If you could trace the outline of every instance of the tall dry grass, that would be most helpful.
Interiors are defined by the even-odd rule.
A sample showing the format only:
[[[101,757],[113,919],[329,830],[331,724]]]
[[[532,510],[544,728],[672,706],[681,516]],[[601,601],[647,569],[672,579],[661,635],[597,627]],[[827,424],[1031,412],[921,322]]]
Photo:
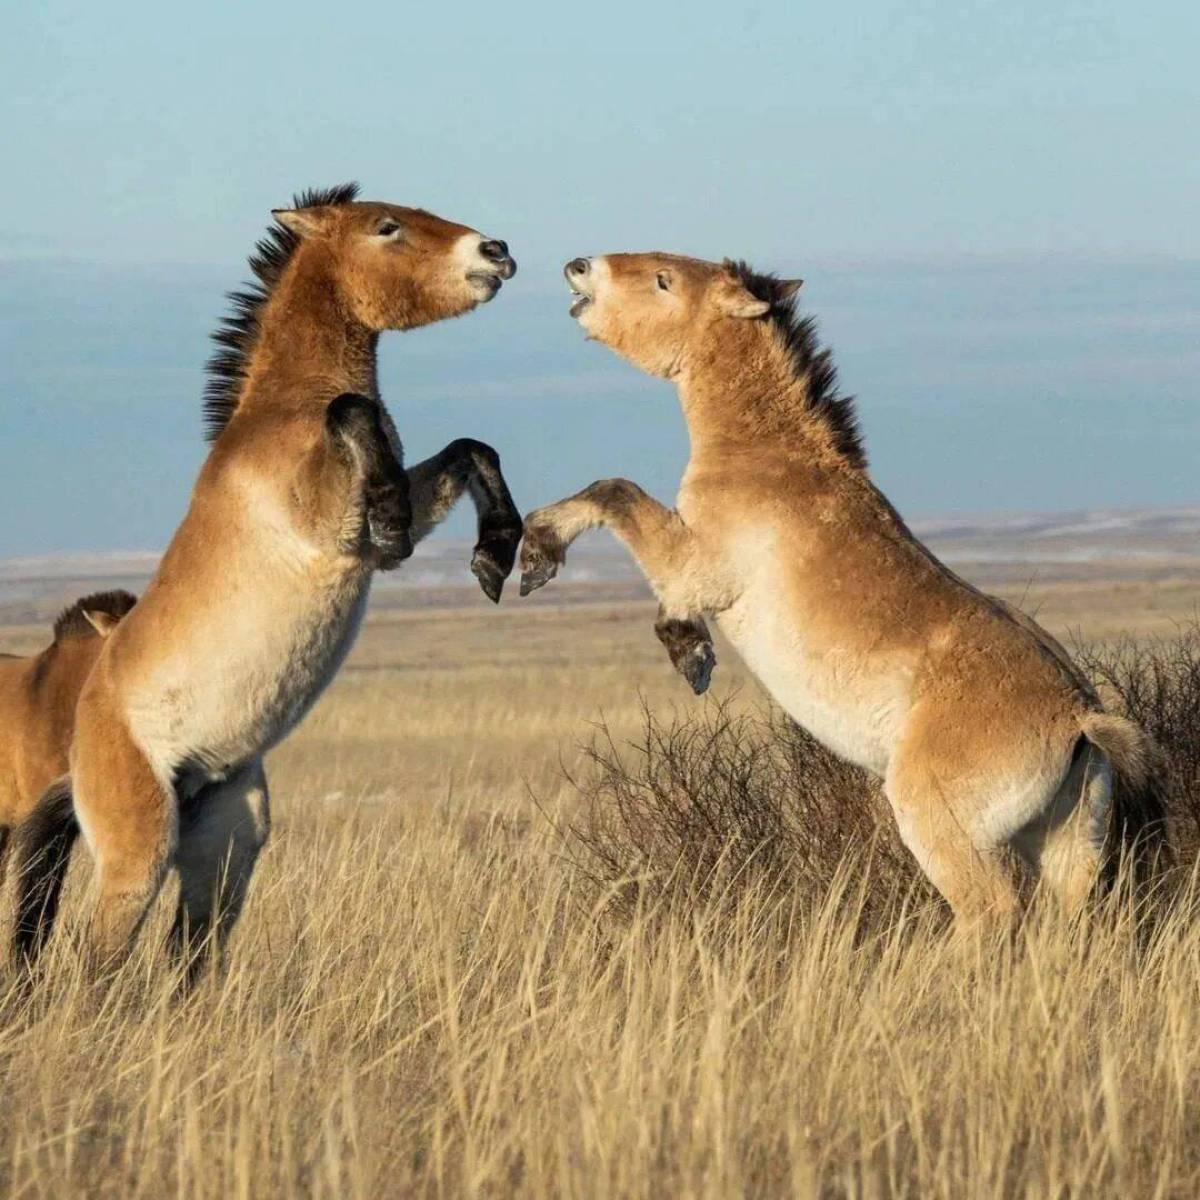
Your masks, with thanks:
[[[961,946],[945,936],[942,907],[914,877],[855,773],[818,760],[806,741],[773,736],[742,700],[711,707],[703,721],[643,720],[632,704],[610,714],[611,742],[565,760],[583,794],[558,779],[556,729],[571,701],[545,690],[528,748],[543,814],[516,788],[496,788],[490,766],[460,748],[454,784],[406,805],[354,776],[356,759],[329,759],[340,730],[383,749],[390,779],[404,767],[399,732],[413,719],[403,690],[350,680],[276,776],[277,827],[225,970],[181,1003],[161,954],[166,904],[113,988],[103,995],[84,983],[68,936],[55,938],[43,986],[30,994],[10,982],[0,997],[0,1184],[13,1196],[910,1196],[1193,1196],[1200,1192],[1200,934],[1185,903],[1138,932],[1119,890],[1077,929],[1038,908],[1014,937]],[[493,716],[465,705],[460,729],[505,728],[511,691]],[[432,711],[426,735],[435,756],[455,753]],[[82,870],[65,907],[78,921]]]

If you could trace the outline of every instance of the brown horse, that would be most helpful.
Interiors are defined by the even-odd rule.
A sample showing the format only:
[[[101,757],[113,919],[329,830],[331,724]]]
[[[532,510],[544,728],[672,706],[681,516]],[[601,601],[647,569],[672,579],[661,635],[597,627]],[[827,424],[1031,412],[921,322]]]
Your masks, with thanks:
[[[839,394],[830,354],[817,343],[813,322],[793,309],[799,281],[778,280],[731,262],[719,264],[658,253],[579,258],[566,265],[574,315],[587,333],[649,373],[676,383],[692,450],[675,510],[668,510],[628,480],[606,480],[528,516],[522,554],[523,594],[553,577],[573,539],[586,528],[608,526],[629,546],[664,606],[659,628],[675,659],[712,662],[702,615],[712,614],[751,670],[786,711],[833,750],[880,776],[907,846],[962,921],[1009,913],[1018,902],[1006,852],[1015,851],[1072,912],[1080,907],[1097,874],[1111,817],[1114,769],[1131,785],[1117,823],[1125,833],[1161,831],[1161,810],[1146,772],[1152,748],[1140,728],[1103,710],[1089,683],[1055,640],[1026,616],[968,586],[918,541],[870,479],[851,401]]]
[[[68,771],[68,757],[78,697],[108,635],[134,604],[136,598],[122,590],[85,595],[62,612],[54,624],[52,644],[31,657],[0,656],[0,882],[4,876],[10,839],[15,829],[19,838],[32,832],[24,825],[48,788]],[[52,915],[62,877],[54,871],[48,875],[51,890],[26,897],[36,911],[17,913],[16,940],[23,952],[36,933],[42,914]],[[55,846],[46,846],[43,853],[53,855]]]
[[[357,635],[373,571],[397,566],[467,488],[480,516],[473,568],[485,592],[496,601],[515,557],[521,523],[491,448],[465,439],[405,472],[394,427],[377,394],[376,347],[380,331],[412,329],[468,312],[492,298],[516,268],[505,244],[419,209],[356,201],[356,187],[300,196],[291,210],[281,210],[250,264],[261,286],[232,296],[236,310],[218,334],[206,407],[213,443],[185,515],[140,603],[109,638],[81,694],[70,761],[74,813],[95,858],[97,898],[87,940],[95,964],[115,964],[128,949],[169,867],[176,867],[182,888],[171,943],[188,969],[195,970],[235,923],[268,828],[268,798],[262,758],[299,722],[334,675]],[[35,838],[23,847],[22,887],[27,895],[47,886]],[[47,795],[41,842],[72,820],[62,799]]]

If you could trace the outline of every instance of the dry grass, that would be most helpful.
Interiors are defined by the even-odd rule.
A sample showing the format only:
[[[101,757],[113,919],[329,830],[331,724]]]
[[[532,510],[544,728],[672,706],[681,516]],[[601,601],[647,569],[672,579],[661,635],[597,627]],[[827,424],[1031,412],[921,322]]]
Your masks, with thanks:
[[[773,758],[746,724],[732,774],[787,799],[777,815],[732,821],[705,778],[703,742],[675,765],[650,756],[701,803],[686,810],[700,854],[685,877],[704,888],[629,888],[621,873],[583,872],[561,828],[609,829],[564,780],[559,760],[590,787],[603,774],[578,743],[582,721],[604,710],[619,765],[645,730],[636,684],[662,724],[698,711],[661,660],[645,610],[563,612],[543,607],[525,615],[390,617],[370,628],[362,651],[305,728],[272,762],[277,826],[224,974],[179,1003],[160,954],[166,905],[113,990],[102,997],[82,983],[68,938],[56,938],[43,988],[0,994],[0,1184],[13,1196],[912,1196],[1196,1196],[1200,1186],[1200,929],[1181,903],[1140,941],[1119,898],[1087,929],[1068,930],[1040,912],[1013,939],[960,947],[945,936],[942,910],[875,831],[873,808],[839,823],[822,797],[855,795],[853,775],[832,775],[806,792],[797,758]],[[741,687],[725,655],[716,721],[753,722],[754,689]],[[606,814],[638,816],[637,776]],[[767,842],[787,831],[804,835],[772,858]],[[66,911],[82,914],[81,871]]]
[[[862,926],[893,918],[895,899],[935,903],[938,897],[902,843],[877,779],[838,758],[772,706],[738,703],[739,697],[718,700],[664,717],[646,706],[637,739],[620,739],[603,723],[585,750],[586,768],[570,778],[579,802],[558,826],[564,847],[607,911],[627,918],[644,909],[693,911],[734,902],[746,891],[805,893],[815,902],[835,891],[850,859],[868,861],[872,887],[854,897],[855,909],[845,917]]]

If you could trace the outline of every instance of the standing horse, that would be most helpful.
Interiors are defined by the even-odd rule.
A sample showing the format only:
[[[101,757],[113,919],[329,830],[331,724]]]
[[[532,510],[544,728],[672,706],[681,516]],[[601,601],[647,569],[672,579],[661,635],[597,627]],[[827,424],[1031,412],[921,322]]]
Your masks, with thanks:
[[[3,880],[11,836],[38,838],[38,833],[26,822],[49,787],[66,774],[77,700],[106,638],[135,603],[135,597],[121,590],[85,595],[63,611],[54,623],[52,644],[30,657],[0,656],[0,881]],[[31,894],[25,898],[32,911],[18,912],[15,928],[16,944],[23,955],[30,955],[30,943],[57,904],[61,872],[48,872],[49,891]],[[49,859],[61,850],[52,840],[42,850]]]
[[[262,756],[296,726],[332,678],[356,638],[374,569],[395,568],[467,489],[476,503],[479,533],[471,567],[494,602],[514,561],[521,525],[493,450],[463,439],[405,473],[398,436],[377,392],[376,347],[381,331],[411,329],[464,314],[491,299],[516,268],[505,244],[419,209],[356,201],[355,185],[298,196],[294,209],[274,211],[274,223],[249,262],[260,286],[233,295],[234,312],[215,336],[222,348],[212,361],[206,408],[212,444],[187,511],[141,601],[108,639],[80,697],[70,761],[74,814],[95,859],[97,896],[88,934],[89,955],[97,965],[113,965],[126,953],[169,867],[177,868],[181,887],[171,944],[190,972],[203,965],[203,949],[218,947],[239,915],[257,856],[268,834],[268,796]],[[33,838],[23,849],[25,894],[45,887],[46,862]],[[60,802],[43,823],[43,839],[73,819]]]
[[[570,261],[564,270],[575,297],[571,311],[587,333],[647,372],[675,382],[691,439],[691,456],[672,512],[625,479],[603,481],[527,517],[522,554],[522,594],[552,578],[573,539],[589,527],[607,526],[628,545],[661,600],[660,632],[677,662],[712,662],[703,615],[711,613],[757,678],[789,714],[835,752],[881,776],[903,839],[963,923],[1010,912],[1018,902],[1005,851],[1015,850],[1072,912],[1081,906],[1100,867],[1117,767],[1139,803],[1117,818],[1127,835],[1153,825],[1161,813],[1147,779],[1149,741],[1133,723],[1102,711],[1092,688],[1058,644],[1030,619],[960,580],[917,540],[869,478],[851,401],[839,395],[830,354],[818,345],[812,320],[797,318],[793,297],[800,283],[759,275],[735,263],[716,264],[664,254],[618,254]]]

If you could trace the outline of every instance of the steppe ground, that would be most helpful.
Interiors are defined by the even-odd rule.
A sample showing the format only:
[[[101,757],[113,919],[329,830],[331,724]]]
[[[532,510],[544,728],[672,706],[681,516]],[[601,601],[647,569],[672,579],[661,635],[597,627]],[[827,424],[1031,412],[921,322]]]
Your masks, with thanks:
[[[659,711],[698,707],[652,636],[653,604],[630,584],[559,584],[541,596],[492,608],[466,589],[383,592],[347,667],[300,731],[270,757],[275,829],[225,970],[185,1002],[175,998],[161,949],[166,902],[117,986],[103,996],[81,981],[71,940],[82,912],[87,860],[82,854],[44,985],[30,998],[11,981],[0,996],[0,1180],[10,1196],[910,1196],[1192,1196],[1200,1194],[1200,934],[1179,920],[1147,950],[1118,916],[1069,932],[1044,913],[1012,940],[963,949],[949,942],[936,904],[912,904],[903,918],[863,936],[853,915],[872,883],[869,848],[848,860],[842,884],[825,896],[746,893],[714,909],[610,914],[554,830],[579,801],[563,771],[587,772],[579,747],[601,715],[619,739],[638,735],[644,703]],[[1197,612],[1200,570],[1128,567],[1049,570],[978,562],[967,573],[1035,614],[1054,632],[1094,639],[1168,633]],[[714,692],[744,706],[761,702],[730,653],[722,648]],[[41,609],[0,629],[0,650],[33,650],[45,637]]]

